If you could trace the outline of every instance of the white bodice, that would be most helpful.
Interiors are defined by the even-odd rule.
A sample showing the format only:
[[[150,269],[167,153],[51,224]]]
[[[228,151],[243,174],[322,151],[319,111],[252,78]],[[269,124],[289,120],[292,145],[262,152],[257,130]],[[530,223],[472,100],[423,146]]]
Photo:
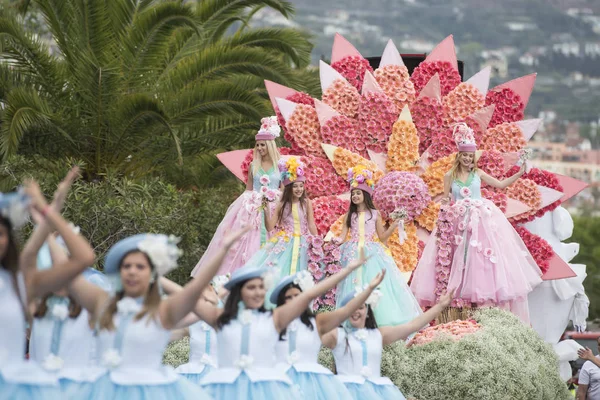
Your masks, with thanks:
[[[26,337],[25,333],[26,329],[26,324],[23,312],[23,306],[14,287],[12,276],[10,272],[0,267],[0,306],[0,340],[0,368],[11,363],[24,360],[25,352]],[[22,283],[22,277],[20,274],[19,279]]]
[[[199,321],[189,327],[190,341],[190,349],[189,362],[208,364],[215,366],[217,365],[217,338],[216,331],[204,321]]]
[[[242,370],[247,374],[251,381],[269,381],[276,380],[291,383],[284,371],[276,369],[275,345],[280,337],[275,328],[272,313],[246,310],[241,312],[239,317],[231,321],[217,332],[218,354],[218,369],[212,371],[204,378],[203,383],[233,383],[240,374]]]
[[[287,328],[286,333],[284,338],[276,343],[276,354],[278,363],[285,365],[286,370],[292,367],[301,372],[311,372],[331,374],[331,371],[318,364],[318,356],[321,346],[321,341],[318,333],[315,318],[310,319],[313,325],[313,330],[308,327],[297,317]]]
[[[96,338],[94,332],[90,327],[89,322],[89,314],[83,309],[77,318],[71,318],[67,317],[62,323],[62,328],[54,327],[62,322],[51,317],[51,310],[49,310],[43,318],[34,318],[31,334],[30,343],[30,359],[42,364],[51,353],[51,349],[54,335],[58,336],[58,350],[57,355],[64,361],[64,366],[77,367],[84,367],[97,365],[96,344]]]
[[[165,329],[162,325],[158,314],[153,318],[147,315],[139,320],[117,312],[113,318],[115,330],[100,330],[98,334],[99,352],[103,365],[111,369],[111,380],[118,384],[150,384],[171,383],[179,378],[173,369],[162,364],[162,357],[170,338],[170,331]],[[125,322],[125,329],[118,327]],[[107,356],[116,353],[119,357]]]
[[[381,377],[381,364],[382,350],[383,346],[381,332],[377,329],[360,329],[347,334],[343,328],[338,328],[338,338],[336,346],[333,350],[338,377],[345,381],[362,383],[366,379],[376,384],[392,384],[388,378]]]

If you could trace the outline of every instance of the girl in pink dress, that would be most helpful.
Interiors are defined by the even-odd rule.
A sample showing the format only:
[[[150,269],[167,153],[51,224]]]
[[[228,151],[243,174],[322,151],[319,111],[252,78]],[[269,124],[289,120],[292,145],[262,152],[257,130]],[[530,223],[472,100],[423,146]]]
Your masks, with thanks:
[[[199,269],[216,255],[222,247],[222,240],[229,233],[240,229],[245,226],[252,226],[251,230],[234,245],[222,263],[220,274],[231,273],[242,266],[266,243],[268,238],[267,231],[264,221],[264,211],[265,207],[273,208],[273,203],[265,203],[264,199],[266,194],[278,197],[281,184],[280,176],[277,166],[280,156],[275,140],[280,134],[280,129],[275,116],[261,119],[261,128],[255,137],[256,143],[253,152],[253,160],[249,168],[246,191],[232,203],[218,227],[209,245],[190,275],[195,276]]]
[[[436,280],[442,279],[449,269],[448,290],[455,289],[455,306],[496,306],[513,311],[524,321],[528,323],[527,295],[541,280],[541,272],[522,240],[500,209],[493,202],[481,197],[481,181],[495,188],[506,188],[515,182],[525,171],[524,164],[517,174],[503,180],[499,180],[478,169],[475,156],[476,148],[473,131],[465,124],[455,126],[455,139],[459,150],[453,166],[444,178],[444,193],[442,214],[445,221],[438,224],[424,250],[413,277],[411,288],[422,306],[431,306],[435,304],[441,288],[436,288]],[[439,236],[451,237],[450,245],[446,240],[440,245]],[[451,200],[455,202],[447,206]]]

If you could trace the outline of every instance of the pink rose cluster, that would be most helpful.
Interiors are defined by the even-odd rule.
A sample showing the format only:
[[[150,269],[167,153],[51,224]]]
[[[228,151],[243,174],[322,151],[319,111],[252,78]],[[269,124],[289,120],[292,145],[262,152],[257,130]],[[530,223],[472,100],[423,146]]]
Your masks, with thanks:
[[[423,345],[434,341],[440,338],[445,338],[449,337],[453,340],[457,341],[468,335],[470,335],[480,330],[483,326],[471,319],[469,320],[457,320],[446,323],[428,327],[420,331],[411,339],[407,345],[407,347]]]
[[[296,108],[287,122],[287,130],[290,136],[293,137],[297,145],[308,155],[315,155],[325,157],[325,154],[320,145],[321,141],[320,130],[320,125],[316,111],[314,107],[308,105],[300,104]]]
[[[379,68],[375,71],[374,76],[380,86],[386,94],[395,104],[398,110],[402,110],[405,105],[409,105],[413,103],[415,99],[415,90],[414,85],[410,78],[407,67],[403,65],[386,65],[386,66]]]
[[[497,151],[484,151],[481,155],[477,162],[477,167],[488,174],[494,177],[499,179],[503,177],[505,168],[504,159],[501,153]],[[484,187],[488,185],[483,184]]]
[[[505,193],[497,192],[482,187],[481,192],[482,197],[491,201],[504,213],[507,209],[508,197]]]
[[[443,111],[442,104],[436,99],[424,96],[411,104],[410,108],[413,121],[419,133],[420,142],[419,147],[419,153],[421,154],[429,148],[432,142],[432,139],[436,133],[442,130],[443,124]]]
[[[547,272],[550,261],[554,254],[554,251],[548,242],[539,236],[532,233],[524,227],[513,223],[513,226],[522,239],[534,260],[543,273]]]
[[[505,189],[505,193],[511,198],[515,199],[525,204],[531,208],[531,210],[525,213],[520,214],[511,218],[512,220],[522,222],[526,221],[530,216],[535,215],[542,202],[541,194],[536,183],[532,180],[521,177],[512,185]]]
[[[343,115],[339,115],[331,118],[321,126],[321,136],[324,143],[340,146],[355,153],[359,154],[364,157],[367,157],[366,146],[365,141],[362,137],[358,128],[357,120],[351,119]]]
[[[422,62],[413,72],[411,79],[413,82],[417,93],[420,93],[423,88],[436,73],[438,73],[440,79],[441,95],[445,96],[461,83],[461,78],[459,73],[449,61],[433,61],[431,62]]]
[[[347,191],[347,184],[343,177],[339,176],[336,172],[331,162],[327,159],[321,157],[309,156],[305,158],[305,165],[310,167],[305,169],[306,177],[305,187],[308,196],[312,199],[324,196],[341,194]]]
[[[399,112],[394,103],[383,93],[369,92],[361,98],[359,105],[358,121],[359,125],[359,132],[362,132],[364,136],[363,141],[367,141],[367,147],[372,150],[379,153],[386,152],[386,146],[392,131],[393,124],[398,118]]]
[[[373,69],[370,65],[369,61],[359,56],[347,56],[331,64],[331,67],[341,74],[352,85],[359,91],[361,91],[363,83],[364,77],[366,71],[373,72]]]
[[[509,122],[499,124],[492,128],[489,128],[483,138],[481,144],[482,150],[496,150],[504,152],[517,152],[524,148],[527,144],[527,142],[523,136],[523,133],[516,123]]]
[[[442,158],[447,156],[457,151],[457,146],[454,140],[453,135],[453,131],[451,128],[445,127],[436,132],[432,137],[431,144],[429,148],[429,161],[435,161]]]
[[[329,196],[325,196],[319,197],[313,200],[314,217],[316,222],[318,234],[321,235],[326,235],[333,224],[345,213],[346,213],[349,207],[349,200],[343,200],[336,196],[331,195]]]
[[[438,247],[438,251],[436,255],[435,273],[436,285],[435,290],[436,300],[446,292],[447,287],[450,274],[454,250],[454,223],[457,217],[455,210],[451,205],[441,205],[438,217],[436,237],[429,240],[437,240]]]
[[[448,125],[453,123],[462,121],[468,116],[484,106],[485,102],[485,98],[481,92],[471,84],[466,82],[461,83],[446,96],[442,99],[445,120]]]
[[[326,242],[319,236],[308,236],[308,254],[309,258],[308,271],[312,274],[315,281],[317,282],[334,274],[340,271],[341,267],[341,254],[338,246],[330,242]],[[335,288],[329,291],[324,295],[316,299],[314,305],[315,310],[321,307],[326,306],[330,307],[335,306]]]
[[[284,133],[285,140],[289,142],[295,154],[305,154],[298,146],[295,142],[294,138],[288,134],[286,127],[286,122],[278,107],[276,105],[275,110],[279,125],[280,125]],[[285,99],[299,104],[304,104],[309,105],[314,107],[314,99],[309,95],[302,92],[298,92],[293,94],[286,97]]]
[[[564,189],[555,175],[549,171],[532,168],[528,173],[523,174],[522,178],[532,180],[538,185],[550,188],[562,192]],[[546,213],[554,210],[562,204],[560,199],[545,207],[540,209],[534,214],[529,215],[527,218],[519,221],[520,223],[529,222],[536,218],[542,217]],[[520,167],[514,165],[506,174],[507,176],[511,176],[517,173]]]
[[[525,105],[520,96],[511,89],[509,88],[504,88],[502,89],[489,91],[486,96],[486,106],[494,104],[495,106],[494,112],[491,120],[488,126],[493,127],[504,122],[514,122],[522,120],[524,117],[524,113]]]
[[[358,91],[346,81],[342,79],[337,79],[323,92],[322,101],[340,113],[350,118],[355,118],[358,112],[358,110],[360,95]]]
[[[381,213],[384,219],[389,219],[389,215],[397,209],[404,208],[407,213],[407,218],[405,222],[411,221],[421,214],[431,200],[427,186],[421,178],[410,172],[393,171],[388,173],[377,182],[373,195],[373,200],[376,206]]]

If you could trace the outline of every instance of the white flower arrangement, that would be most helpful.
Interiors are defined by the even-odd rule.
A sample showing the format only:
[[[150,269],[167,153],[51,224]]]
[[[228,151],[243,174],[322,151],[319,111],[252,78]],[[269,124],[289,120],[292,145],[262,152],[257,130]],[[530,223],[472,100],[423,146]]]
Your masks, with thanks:
[[[396,209],[391,213],[390,214],[390,218],[395,221],[398,220],[405,220],[408,218],[408,214],[406,209],[405,207],[401,207],[397,209]]]
[[[138,249],[147,255],[156,269],[156,271],[159,276],[163,276],[177,267],[177,260],[184,252],[176,246],[180,241],[180,239],[172,235],[168,236],[164,235],[149,235],[137,245]]]
[[[29,221],[28,198],[24,196],[22,189],[19,189],[19,195],[15,197],[8,202],[8,206],[2,209],[1,212],[4,217],[9,219],[15,228],[21,227]],[[2,197],[4,195],[0,192],[0,200]]]
[[[59,370],[63,368],[64,364],[64,360],[60,357],[56,355],[52,354],[49,354],[45,359],[42,365],[43,368],[48,371],[54,372]]]
[[[383,296],[383,292],[378,289],[374,289],[367,299],[365,303],[371,306],[371,308],[376,308],[379,302]]]
[[[254,317],[252,310],[246,309],[242,311],[241,312],[239,318],[240,322],[244,325],[249,325],[253,321]]]
[[[358,340],[363,341],[363,342],[367,340],[368,336],[368,333],[366,329],[364,328],[362,328],[355,331],[354,335]]]
[[[240,369],[250,369],[254,362],[254,358],[252,356],[248,355],[241,355],[239,359],[235,362],[235,366],[239,368]]]
[[[231,275],[228,273],[224,275],[219,275],[214,277],[211,282],[214,288],[219,292],[230,279]]]
[[[297,351],[293,351],[293,352],[287,355],[287,360],[288,364],[293,365],[299,361],[300,360],[300,356],[298,352]]]
[[[54,304],[52,307],[51,314],[54,319],[58,320],[63,321],[68,317],[69,313],[69,309],[67,305],[65,304]]]
[[[102,356],[102,362],[104,366],[110,369],[111,369],[115,368],[121,364],[122,360],[120,353],[115,349],[114,348],[110,348],[105,351]]]
[[[210,325],[203,321],[201,323],[201,327],[204,332],[206,332],[210,330],[211,329]]]
[[[313,277],[311,273],[305,270],[302,271],[296,274],[296,276],[293,281],[294,284],[298,285],[303,292],[311,288],[315,285]]]
[[[366,378],[368,378],[372,375],[372,371],[370,367],[366,366],[364,366],[361,368],[360,375],[361,375]]]
[[[122,314],[135,314],[141,311],[142,307],[136,300],[130,297],[125,297],[117,302],[117,311]]]
[[[206,353],[204,353],[201,358],[200,363],[206,365],[216,366],[216,364],[212,357]]]
[[[265,290],[269,291],[276,283],[276,281],[280,275],[279,270],[279,268],[275,267],[271,267],[273,268],[270,268],[262,275],[263,283]]]

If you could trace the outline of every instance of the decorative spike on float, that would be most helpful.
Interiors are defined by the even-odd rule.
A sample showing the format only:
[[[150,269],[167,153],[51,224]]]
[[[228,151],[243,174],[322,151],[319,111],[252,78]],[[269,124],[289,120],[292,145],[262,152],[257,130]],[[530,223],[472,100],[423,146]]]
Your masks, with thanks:
[[[297,103],[281,98],[275,98],[276,102],[279,109],[282,115],[286,122],[289,120],[298,105]]]
[[[383,90],[382,90],[374,76],[368,71],[366,71],[364,77],[362,88],[361,92],[363,96],[370,92],[379,93],[385,94]]]
[[[336,116],[342,115],[328,105],[317,99],[314,100],[316,110],[320,125],[323,126],[328,121],[332,118]]]
[[[378,168],[384,171],[386,170],[387,154],[383,153],[378,153],[372,150],[368,149],[367,148],[367,152],[368,154],[370,159],[376,164]]]
[[[264,80],[265,86],[267,90],[269,97],[274,109],[277,107],[276,98],[280,98],[284,99],[295,94],[299,94],[300,92],[290,88],[268,80]]]
[[[495,105],[491,105],[487,106],[478,110],[470,116],[475,122],[479,124],[480,128],[484,131],[486,130],[492,118],[495,109]]]
[[[357,56],[363,58],[359,51],[346,39],[340,34],[336,32],[334,39],[332,50],[331,62],[332,64],[346,57],[353,56]]]
[[[486,96],[489,86],[490,79],[491,73],[491,65],[483,69],[471,77],[465,82],[472,85],[484,96]]]
[[[428,97],[434,99],[435,99],[440,103],[442,98],[441,93],[441,85],[439,75],[438,73],[435,73],[421,91],[416,99],[418,100],[424,97]]]
[[[548,268],[546,272],[541,277],[544,281],[561,279],[570,278],[577,276],[577,275],[569,265],[559,256],[555,252],[550,260]]]
[[[505,172],[511,168],[512,168],[512,166],[516,165],[520,158],[519,159],[519,154],[515,152],[511,152],[507,153],[500,153],[503,158],[504,165],[503,167]]]
[[[438,44],[426,58],[424,62],[442,61],[446,61],[450,62],[454,69],[458,70],[458,65],[453,35],[450,35],[447,37]]]
[[[516,200],[512,198],[508,197],[507,202],[507,208],[505,214],[506,218],[512,218],[519,215],[530,211],[531,209],[530,207],[520,201]]]
[[[398,121],[406,121],[410,123],[413,123],[412,115],[408,106],[404,106],[398,118]]]
[[[324,93],[333,82],[339,79],[346,81],[346,79],[338,72],[334,69],[328,64],[321,60],[319,63],[319,68],[321,88]]]
[[[392,40],[388,40],[388,41],[381,58],[381,60],[378,68],[382,68],[388,65],[398,65],[402,66],[405,65],[401,56],[397,48]]]
[[[542,122],[542,119],[529,119],[525,120],[519,121],[515,123],[523,133],[523,136],[526,141],[529,141],[531,138],[539,128]]]
[[[360,164],[365,166],[365,167],[373,172],[373,179],[376,183],[384,174],[382,170],[378,167],[376,163],[346,149],[328,144],[321,143],[321,147],[331,162],[334,168],[339,175],[346,178],[348,169]]]
[[[563,203],[577,194],[589,186],[589,184],[571,177],[556,173],[554,173],[560,184],[563,188],[563,196],[561,199],[561,203]]]
[[[242,164],[248,153],[252,151],[251,149],[243,149],[241,150],[236,150],[228,152],[217,154],[217,157],[222,164],[239,179],[243,182],[246,182],[242,170]]]
[[[542,209],[555,202],[559,200],[563,197],[563,193],[554,189],[544,186],[538,185],[538,189],[541,195],[542,201],[539,209]]]
[[[534,87],[536,79],[537,74],[533,73],[522,77],[517,78],[497,86],[491,89],[491,91],[499,91],[505,88],[511,89],[515,94],[519,95],[525,107],[527,106],[529,99]]]

